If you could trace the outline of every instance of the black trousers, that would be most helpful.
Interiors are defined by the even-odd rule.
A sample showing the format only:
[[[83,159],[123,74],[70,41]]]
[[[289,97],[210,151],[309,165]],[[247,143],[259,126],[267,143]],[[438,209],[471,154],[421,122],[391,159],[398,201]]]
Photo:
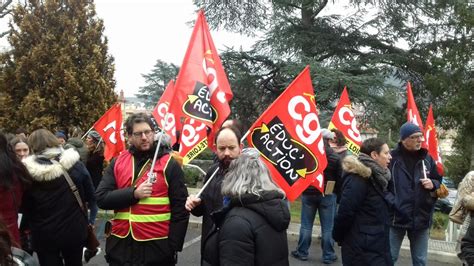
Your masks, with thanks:
[[[83,247],[81,246],[74,247],[62,248],[53,247],[45,245],[38,249],[37,252],[40,265],[55,266],[82,266],[82,261]]]
[[[175,252],[170,249],[167,239],[147,241],[135,241],[130,234],[128,236],[122,239],[112,235],[107,238],[106,243],[106,253],[105,257],[110,266],[150,266],[155,265],[172,266],[176,264]]]

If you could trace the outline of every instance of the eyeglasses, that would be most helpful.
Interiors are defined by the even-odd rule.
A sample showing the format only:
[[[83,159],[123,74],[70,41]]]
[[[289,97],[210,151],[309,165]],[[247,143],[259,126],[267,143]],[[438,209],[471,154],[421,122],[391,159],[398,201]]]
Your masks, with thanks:
[[[134,132],[133,131],[132,135],[137,138],[142,137],[142,136],[144,133],[146,137],[148,137],[153,136],[151,135],[155,132],[152,130],[144,130],[146,131]]]
[[[423,135],[416,135],[408,137],[413,140],[419,139],[423,139]]]

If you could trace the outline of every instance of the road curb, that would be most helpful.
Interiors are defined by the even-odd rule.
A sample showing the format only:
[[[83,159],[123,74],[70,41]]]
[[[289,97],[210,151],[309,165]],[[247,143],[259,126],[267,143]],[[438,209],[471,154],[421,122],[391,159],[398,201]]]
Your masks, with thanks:
[[[428,252],[428,256],[429,260],[433,260],[442,263],[447,263],[457,265],[461,263],[456,253],[434,250],[430,249]],[[290,223],[289,228],[288,226],[287,234],[293,236],[299,236],[299,230],[300,224],[294,223]],[[194,225],[198,228],[201,228],[202,224],[202,220],[201,217],[196,217],[191,215],[190,218],[189,223]],[[410,247],[406,245],[402,245],[400,252],[400,255],[404,257],[410,257],[411,255],[410,251]],[[320,227],[315,225],[312,236],[314,238],[318,238],[320,233]]]

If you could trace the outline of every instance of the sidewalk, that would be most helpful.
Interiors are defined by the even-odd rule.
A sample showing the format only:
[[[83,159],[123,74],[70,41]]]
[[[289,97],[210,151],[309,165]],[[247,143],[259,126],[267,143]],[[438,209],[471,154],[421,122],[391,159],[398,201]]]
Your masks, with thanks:
[[[428,245],[428,257],[429,259],[444,263],[448,263],[459,264],[460,262],[456,254],[455,248],[456,246],[456,242],[450,242],[430,239]],[[400,255],[406,257],[410,257],[410,250],[409,241],[406,236],[403,242],[401,250]],[[300,224],[296,223],[290,223],[289,227],[287,231],[289,235],[293,235],[298,236],[299,232]],[[192,215],[190,217],[190,223],[196,224],[199,228],[202,222],[201,217],[196,217]],[[315,238],[320,236],[320,226],[316,225],[313,228],[313,237]],[[188,188],[190,194],[194,194],[198,193],[199,189],[193,188]]]
[[[428,249],[428,258],[435,261],[444,263],[455,264],[459,264],[460,260],[457,258],[455,250],[456,243],[430,239]],[[409,241],[407,237],[403,240],[400,256],[406,257],[410,257],[410,252]],[[298,236],[299,232],[300,224],[296,223],[290,223],[287,233],[290,235]],[[190,224],[194,224],[198,227],[200,227],[202,223],[202,218],[191,215],[190,218]],[[316,238],[320,236],[320,226],[316,225],[313,228],[313,238]]]

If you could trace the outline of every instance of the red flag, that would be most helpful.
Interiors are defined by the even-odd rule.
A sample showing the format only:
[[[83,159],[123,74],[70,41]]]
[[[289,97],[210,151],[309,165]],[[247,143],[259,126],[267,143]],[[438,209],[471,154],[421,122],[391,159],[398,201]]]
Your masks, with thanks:
[[[423,124],[417,107],[414,98],[412,91],[411,83],[407,81],[407,121],[415,124],[419,126],[422,131],[423,131]],[[427,145],[425,140],[422,143],[422,148],[423,148],[427,149]]]
[[[180,137],[180,148],[179,153],[183,160],[183,164],[187,164],[208,147],[207,131],[208,127],[202,122],[197,120],[187,118],[183,126]]]
[[[104,158],[108,161],[114,157],[119,155],[125,148],[123,136],[121,133],[122,119],[122,115],[121,106],[119,103],[115,103],[93,126],[93,127],[101,136],[105,144]]]
[[[352,110],[352,107],[346,87],[344,87],[340,100],[335,110],[328,128],[330,129],[335,128],[342,132],[346,139],[346,145],[348,149],[353,153],[357,155],[359,154],[361,143],[362,145],[362,139],[359,131],[357,125],[356,119],[354,114]]]
[[[417,125],[423,130],[423,124],[417,107],[414,98],[412,91],[411,83],[407,81],[407,121],[413,123]]]
[[[440,154],[439,149],[436,130],[434,117],[432,109],[432,105],[430,104],[429,110],[426,122],[424,136],[425,134],[425,141],[427,145],[428,149],[428,153],[429,153],[436,163],[437,169],[439,174],[444,175],[443,165],[442,162]]]
[[[177,140],[176,132],[177,128],[180,128],[179,123],[180,121],[176,119],[175,114],[180,112],[178,111],[169,109],[170,104],[173,99],[174,93],[174,82],[172,79],[167,85],[160,99],[155,107],[152,112],[152,114],[158,124],[171,138],[171,145],[175,144]]]
[[[258,149],[270,171],[273,179],[285,192],[290,201],[294,200],[311,184],[323,191],[324,182],[322,173],[327,164],[319,120],[317,114],[313,88],[308,66],[299,75],[250,128],[250,133],[247,138],[249,145]]]
[[[233,97],[228,80],[213,42],[210,34],[208,25],[205,19],[203,11],[200,11],[194,28],[186,54],[176,81],[174,101],[171,102],[170,109],[174,109],[173,105],[177,105],[181,113],[174,116],[180,117],[184,115],[199,121],[210,127],[209,138],[212,139],[214,134],[220,127],[230,113],[230,109],[229,102]]]

